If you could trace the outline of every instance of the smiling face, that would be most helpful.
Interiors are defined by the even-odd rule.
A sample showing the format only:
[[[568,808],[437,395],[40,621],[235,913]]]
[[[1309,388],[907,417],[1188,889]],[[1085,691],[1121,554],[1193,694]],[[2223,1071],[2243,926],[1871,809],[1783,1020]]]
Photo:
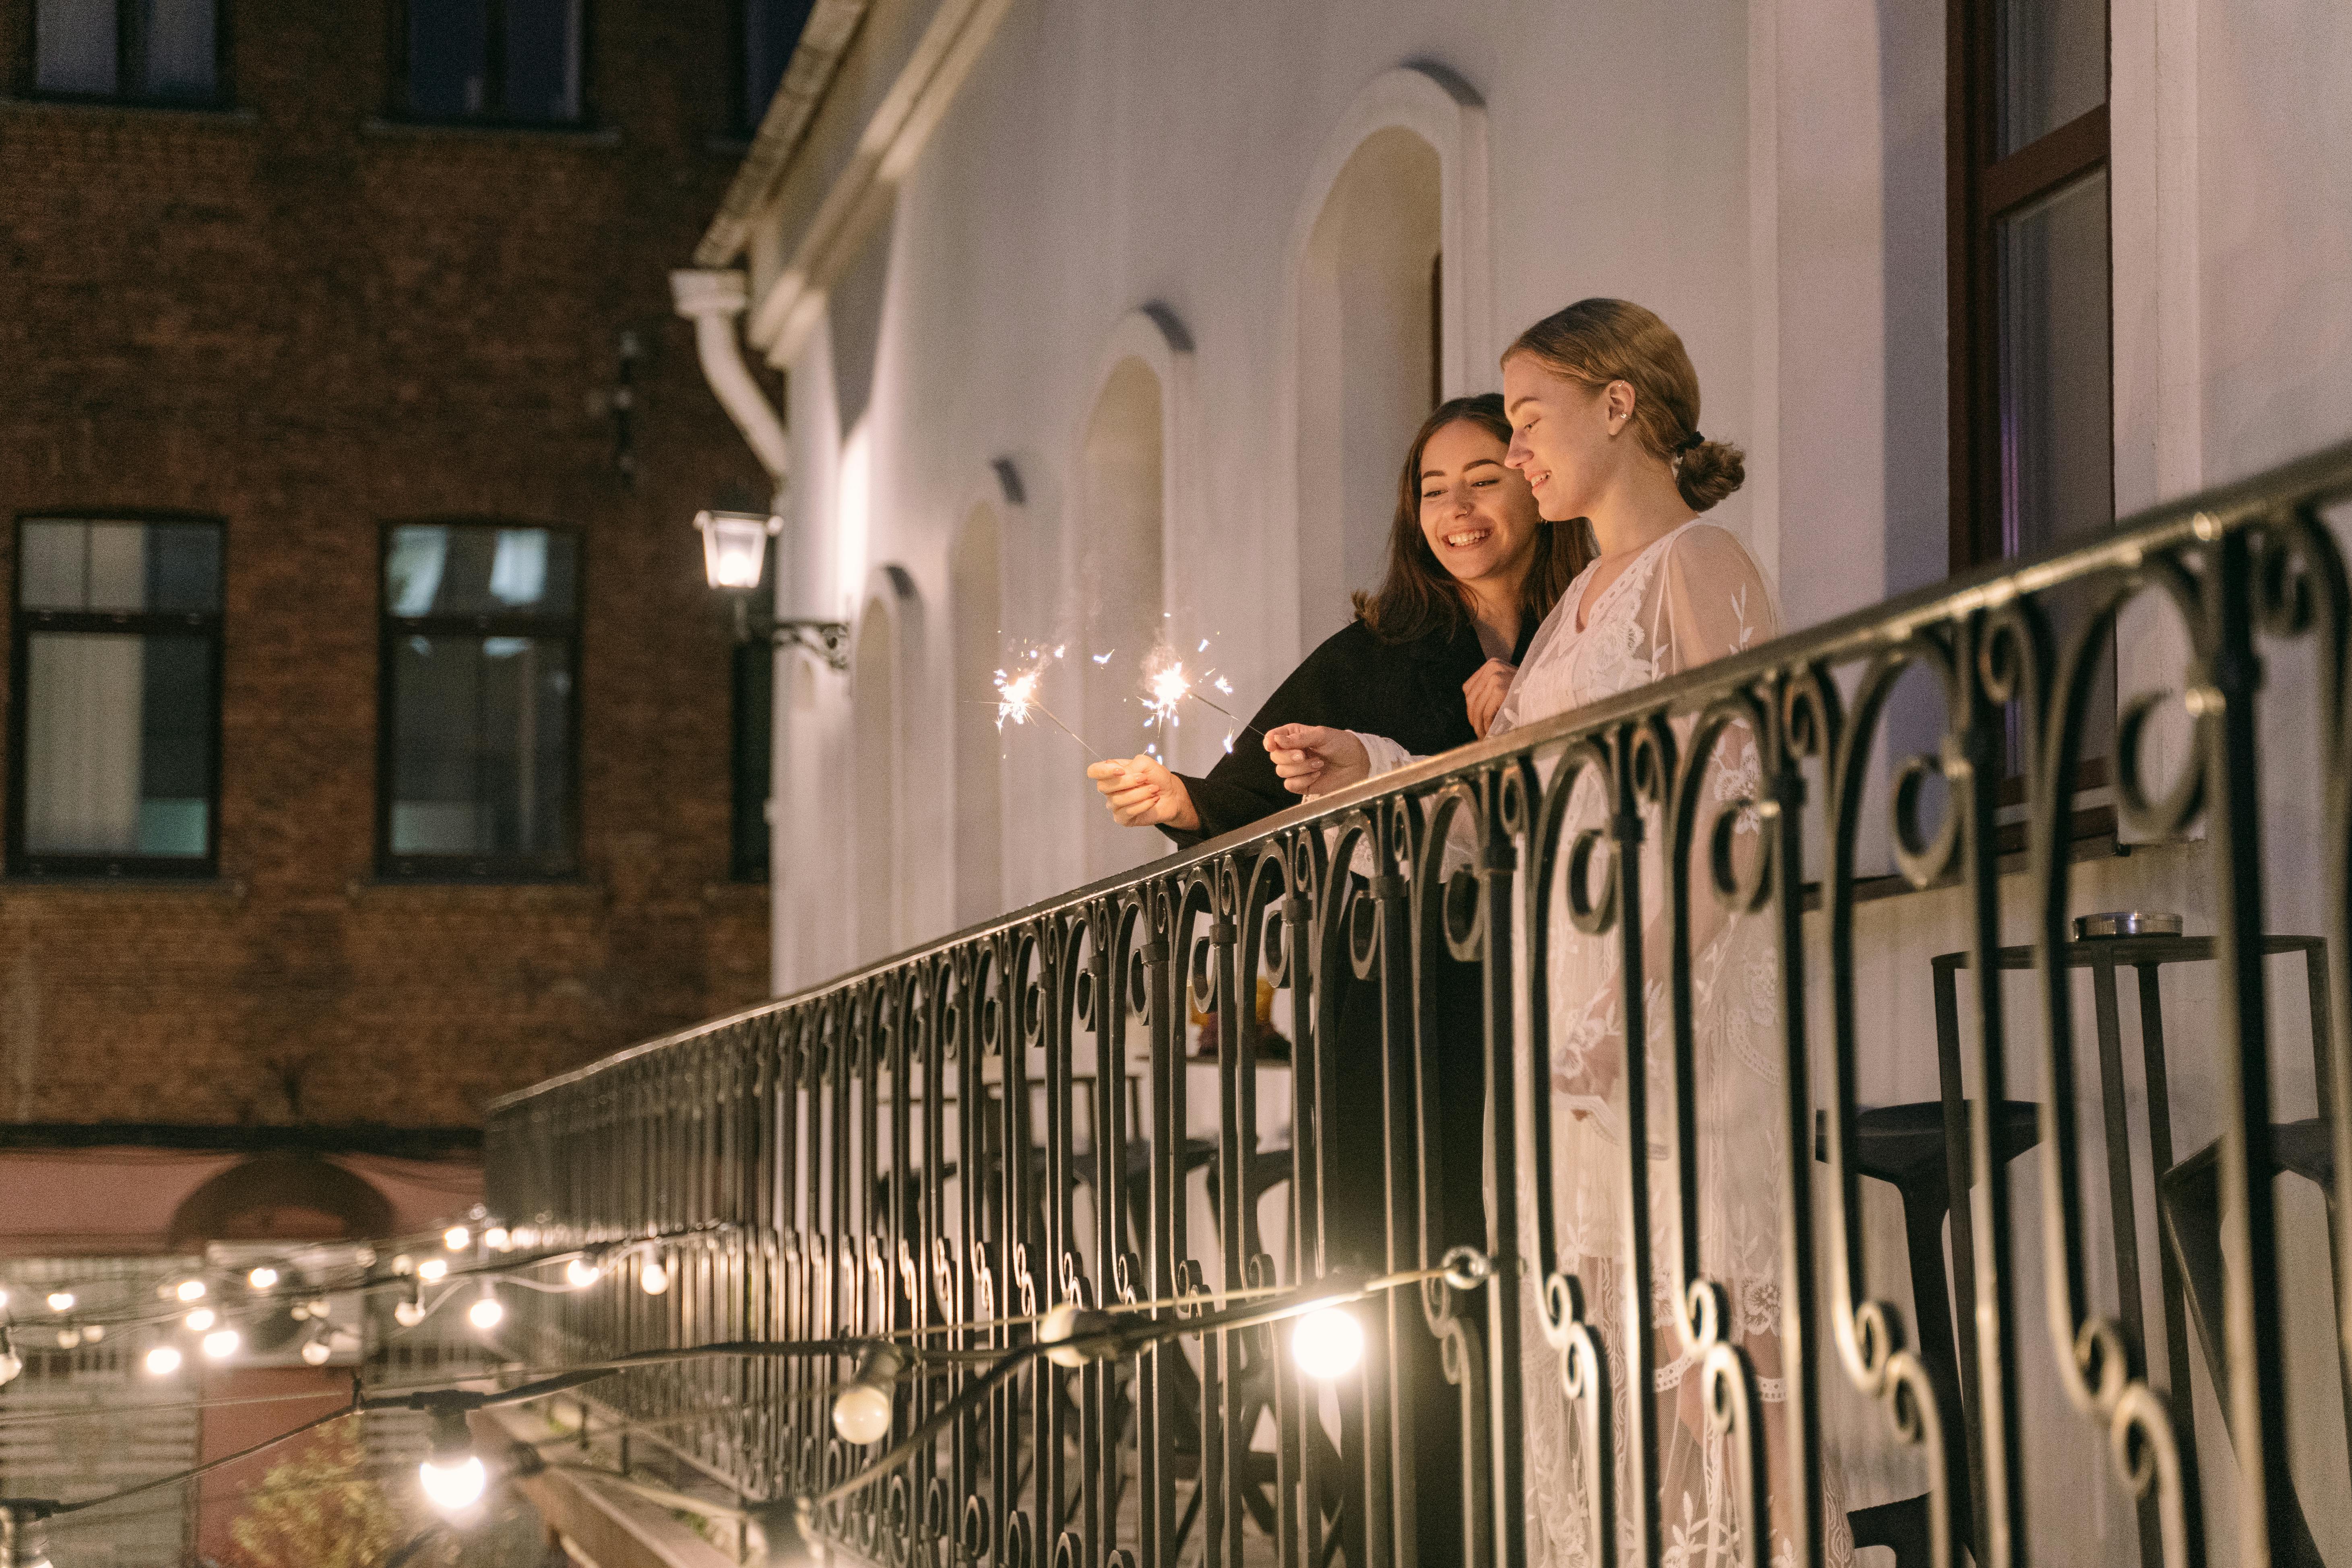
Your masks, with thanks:
[[[1464,584],[1489,583],[1515,587],[1531,560],[1541,521],[1525,480],[1505,465],[1506,443],[1470,420],[1455,420],[1432,434],[1423,447],[1419,467],[1420,527],[1431,551],[1446,573]]]
[[[1504,364],[1504,398],[1513,434],[1506,461],[1523,477],[1544,520],[1559,521],[1588,516],[1633,453],[1633,443],[1615,439],[1632,415],[1633,390],[1622,380],[1596,391],[1553,374],[1529,354],[1516,354]]]

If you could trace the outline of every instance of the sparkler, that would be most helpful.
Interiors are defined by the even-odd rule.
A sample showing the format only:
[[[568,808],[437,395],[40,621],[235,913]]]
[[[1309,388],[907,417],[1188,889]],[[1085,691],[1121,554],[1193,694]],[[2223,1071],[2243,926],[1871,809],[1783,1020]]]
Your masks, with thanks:
[[[1100,761],[1100,754],[1037,698],[1037,690],[1048,659],[1044,659],[1011,677],[1003,668],[995,671],[995,689],[998,694],[996,723],[1000,732],[1008,720],[1016,726],[1026,724],[1033,714],[1043,716],[1076,742],[1091,756]]]
[[[1231,683],[1209,670],[1196,675],[1188,673],[1182,661],[1163,645],[1146,659],[1143,704],[1148,712],[1147,726],[1155,723],[1171,729],[1180,722],[1179,709],[1189,697],[1234,721],[1241,731],[1265,736],[1257,727],[1243,721],[1226,707],[1202,693],[1200,687],[1206,682],[1223,695],[1232,695]],[[1234,734],[1226,736],[1225,750],[1231,752]]]

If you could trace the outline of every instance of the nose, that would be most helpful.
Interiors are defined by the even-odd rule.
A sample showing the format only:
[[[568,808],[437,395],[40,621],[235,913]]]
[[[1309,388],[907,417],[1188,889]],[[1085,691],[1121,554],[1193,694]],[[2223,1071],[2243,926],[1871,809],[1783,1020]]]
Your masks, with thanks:
[[[1531,456],[1519,431],[1515,428],[1507,447],[1505,465],[1514,469],[1523,469]]]

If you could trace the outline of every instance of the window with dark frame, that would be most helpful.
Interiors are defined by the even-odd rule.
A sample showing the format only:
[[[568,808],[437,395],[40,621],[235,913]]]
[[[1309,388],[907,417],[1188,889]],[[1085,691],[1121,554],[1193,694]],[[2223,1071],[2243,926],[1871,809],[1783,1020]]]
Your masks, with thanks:
[[[415,121],[526,126],[575,125],[584,120],[584,0],[406,0],[400,15],[399,58],[404,67],[396,113]]]
[[[26,86],[34,96],[179,107],[209,107],[221,101],[224,38],[218,0],[31,0],[31,47]]]
[[[731,650],[730,755],[730,878],[737,882],[765,883],[771,878],[771,820],[774,648],[765,638],[734,644]]]
[[[777,90],[814,5],[814,0],[733,0],[735,58],[734,86],[735,132],[744,138],[753,135]]]
[[[16,531],[7,865],[10,875],[44,878],[209,877],[217,869],[221,669],[222,524],[211,520],[44,515],[19,518]]]
[[[2107,0],[1950,0],[1949,172],[1951,569],[2033,554],[2066,537],[2111,526],[2114,519],[2108,125],[2109,49]],[[2104,786],[2112,742],[2115,691],[2110,669],[2084,721],[2081,789]],[[2077,812],[2077,836],[2113,831],[2112,807]],[[2009,772],[2021,772],[2022,737],[2011,714]],[[2022,802],[2022,780],[2011,777],[2003,803]],[[2074,632],[2062,604],[2055,633],[2063,641]]]
[[[379,871],[389,879],[531,880],[568,877],[577,870],[579,540],[571,530],[488,522],[437,522],[392,525],[383,533],[378,839]]]

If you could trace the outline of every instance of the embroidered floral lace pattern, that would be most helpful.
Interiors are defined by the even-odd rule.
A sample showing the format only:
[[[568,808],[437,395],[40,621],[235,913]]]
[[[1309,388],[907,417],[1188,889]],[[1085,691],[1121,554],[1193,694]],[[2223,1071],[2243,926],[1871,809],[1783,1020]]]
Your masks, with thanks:
[[[1723,910],[1695,869],[1692,959],[1702,1266],[1730,1295],[1733,1336],[1755,1357],[1768,1426],[1780,1425],[1779,1214],[1786,1137],[1779,1059],[1777,963],[1766,918]],[[1779,629],[1769,591],[1745,549],[1724,529],[1695,520],[1653,543],[1585,606],[1591,568],[1575,581],[1539,629],[1490,734],[1585,706],[1769,640]],[[1628,1365],[1623,1269],[1625,1008],[1619,932],[1586,937],[1567,921],[1564,888],[1555,889],[1548,978],[1558,1258],[1582,1280],[1587,1308],[1614,1369]],[[1706,1434],[1696,1358],[1685,1351],[1669,1297],[1677,1219],[1664,1163],[1672,1037],[1665,983],[1670,927],[1664,903],[1661,821],[1648,810],[1641,864],[1652,1172],[1651,1228],[1663,1560],[1667,1568],[1725,1568],[1740,1560],[1742,1520],[1726,1443]],[[1531,1277],[1522,1286],[1530,1562],[1557,1568],[1638,1560],[1627,1453],[1618,1446],[1619,1552],[1597,1553],[1586,1537],[1583,1466],[1560,1385],[1559,1356],[1543,1335]],[[1706,832],[1718,809],[1755,795],[1761,768],[1753,736],[1735,726],[1715,746],[1698,825]],[[1598,779],[1579,783],[1561,842],[1608,819]],[[1834,1477],[1828,1478],[1828,1561],[1845,1564],[1853,1556]],[[1629,1432],[1631,1391],[1622,1376],[1611,1379],[1614,1431]],[[1789,1483],[1773,1431],[1773,1492],[1782,1509]],[[1748,814],[1736,826],[1740,851],[1755,853],[1759,823]],[[1776,1531],[1767,1561],[1778,1563],[1790,1543]],[[1523,1225],[1533,1226],[1534,1203],[1522,1194]]]

